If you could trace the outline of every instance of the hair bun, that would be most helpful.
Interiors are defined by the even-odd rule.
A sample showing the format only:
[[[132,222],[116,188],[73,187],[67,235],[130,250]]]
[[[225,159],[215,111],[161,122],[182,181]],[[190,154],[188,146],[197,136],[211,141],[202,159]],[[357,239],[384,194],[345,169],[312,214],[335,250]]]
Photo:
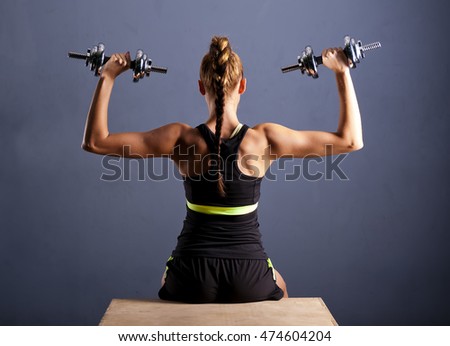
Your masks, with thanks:
[[[229,41],[227,37],[219,36],[214,36],[211,41],[210,48],[210,54],[215,58],[216,62],[219,66],[226,64],[232,52],[232,50]]]

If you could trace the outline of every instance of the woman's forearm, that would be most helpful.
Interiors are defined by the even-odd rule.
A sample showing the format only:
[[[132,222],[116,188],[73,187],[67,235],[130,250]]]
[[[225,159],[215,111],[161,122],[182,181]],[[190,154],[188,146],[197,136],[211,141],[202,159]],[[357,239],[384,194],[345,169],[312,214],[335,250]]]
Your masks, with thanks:
[[[106,76],[101,76],[96,87],[90,107],[87,117],[85,127],[82,145],[82,148],[86,150],[94,150],[97,144],[103,139],[107,138],[109,134],[108,125],[108,107],[110,98],[114,83],[114,79]]]
[[[363,147],[363,140],[361,118],[357,99],[349,69],[342,73],[336,73],[336,79],[340,102],[340,114],[337,132],[342,138],[348,142],[348,146],[353,149],[359,149]]]

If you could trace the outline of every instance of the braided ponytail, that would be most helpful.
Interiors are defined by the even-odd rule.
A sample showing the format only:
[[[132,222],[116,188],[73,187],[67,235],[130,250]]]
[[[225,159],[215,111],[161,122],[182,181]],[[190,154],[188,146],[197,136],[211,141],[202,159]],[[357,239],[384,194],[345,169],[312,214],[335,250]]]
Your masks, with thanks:
[[[232,51],[229,41],[226,37],[222,37],[214,36],[211,41],[209,53],[205,55],[202,61],[200,72],[200,77],[206,89],[215,96],[215,108],[214,113],[216,118],[215,135],[215,147],[218,163],[218,191],[221,196],[226,196],[224,179],[222,172],[222,160],[220,156],[221,132],[222,128],[225,98],[227,94],[236,87],[243,74],[243,68],[239,56]]]

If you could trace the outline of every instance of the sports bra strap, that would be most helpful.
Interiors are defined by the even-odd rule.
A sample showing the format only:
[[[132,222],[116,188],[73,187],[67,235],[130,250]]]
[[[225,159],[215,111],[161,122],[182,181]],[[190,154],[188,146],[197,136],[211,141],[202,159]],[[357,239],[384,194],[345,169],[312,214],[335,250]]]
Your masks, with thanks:
[[[243,125],[242,123],[239,123],[234,130],[230,136],[230,139],[234,137],[241,129]]]

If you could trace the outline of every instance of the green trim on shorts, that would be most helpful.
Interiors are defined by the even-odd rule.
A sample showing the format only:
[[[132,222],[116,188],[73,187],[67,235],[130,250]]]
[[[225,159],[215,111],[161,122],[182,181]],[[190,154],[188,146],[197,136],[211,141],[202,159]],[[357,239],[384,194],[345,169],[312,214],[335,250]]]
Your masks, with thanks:
[[[277,281],[275,269],[270,258],[267,258],[267,260],[268,268],[272,270],[273,276],[273,280],[276,281]]]
[[[267,258],[267,262],[268,268],[272,270],[273,275],[273,279],[275,282],[277,281],[275,269],[272,262],[270,258]],[[163,275],[164,279],[166,279],[169,268],[167,264],[175,258],[173,256],[169,256],[168,261],[167,259],[165,270]]]
[[[173,260],[174,259],[173,256],[169,256],[168,260],[166,261],[166,265],[165,270],[163,276],[164,280],[165,280],[167,276],[167,272],[169,269],[167,263]]]

